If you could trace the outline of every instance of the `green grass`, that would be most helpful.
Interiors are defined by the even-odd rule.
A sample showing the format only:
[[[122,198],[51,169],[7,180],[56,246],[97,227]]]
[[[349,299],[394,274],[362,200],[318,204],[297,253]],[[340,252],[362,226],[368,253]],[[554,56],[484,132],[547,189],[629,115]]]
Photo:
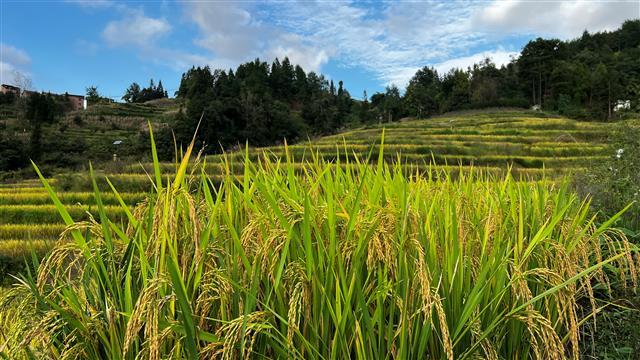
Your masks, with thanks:
[[[111,208],[103,207],[96,179],[92,179],[97,205],[96,223],[78,223],[43,177],[47,190],[70,231],[33,272],[4,293],[0,303],[1,351],[6,358],[100,358],[104,359],[167,358],[380,358],[511,359],[579,357],[579,326],[592,315],[577,317],[578,300],[587,299],[594,313],[601,306],[594,294],[616,280],[635,287],[638,276],[631,256],[634,249],[621,233],[609,228],[617,216],[597,227],[589,216],[589,204],[570,191],[566,182],[521,182],[474,171],[451,178],[446,171],[437,177],[410,176],[401,166],[386,166],[382,155],[343,167],[318,157],[298,166],[290,158],[266,157],[255,163],[246,155],[241,182],[229,171],[222,182],[212,181],[204,171],[187,174],[192,147],[188,149],[176,172],[164,177],[156,160],[151,176],[156,186],[148,201],[132,213],[124,201],[121,209],[130,221],[126,226],[110,220]]]

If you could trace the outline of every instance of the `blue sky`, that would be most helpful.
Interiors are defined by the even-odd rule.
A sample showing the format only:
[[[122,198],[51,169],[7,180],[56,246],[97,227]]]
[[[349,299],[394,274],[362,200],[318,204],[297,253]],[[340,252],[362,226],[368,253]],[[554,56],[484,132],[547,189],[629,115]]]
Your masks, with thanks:
[[[354,97],[361,98],[364,89],[370,95],[392,83],[402,88],[419,67],[430,65],[443,72],[455,67],[464,67],[490,56],[497,64],[507,63],[530,39],[540,36],[566,39],[578,37],[585,29],[591,32],[616,29],[625,19],[640,18],[640,1],[439,1],[365,2],[337,1],[284,1],[263,2],[241,1],[131,1],[123,2],[106,0],[30,1],[1,0],[0,8],[0,82],[13,83],[16,71],[31,78],[34,90],[83,94],[86,86],[95,85],[103,95],[119,99],[133,80],[146,87],[150,78],[161,79],[165,88],[173,92],[179,85],[180,75],[194,64],[227,69],[257,57],[270,62],[276,57],[286,56],[309,71],[317,71],[336,81],[341,79]]]

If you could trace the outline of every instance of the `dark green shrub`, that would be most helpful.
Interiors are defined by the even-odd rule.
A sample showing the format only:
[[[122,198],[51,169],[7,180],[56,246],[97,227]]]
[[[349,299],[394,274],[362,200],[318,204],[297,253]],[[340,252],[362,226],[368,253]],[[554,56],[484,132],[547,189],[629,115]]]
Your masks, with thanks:
[[[640,229],[640,207],[638,203],[640,196],[640,128],[639,124],[630,122],[623,122],[610,135],[608,141],[611,157],[606,161],[592,164],[589,168],[588,172],[575,178],[575,184],[580,193],[591,196],[595,208],[599,210],[602,215],[614,214],[632,202],[632,207],[623,217],[623,226],[636,232]]]

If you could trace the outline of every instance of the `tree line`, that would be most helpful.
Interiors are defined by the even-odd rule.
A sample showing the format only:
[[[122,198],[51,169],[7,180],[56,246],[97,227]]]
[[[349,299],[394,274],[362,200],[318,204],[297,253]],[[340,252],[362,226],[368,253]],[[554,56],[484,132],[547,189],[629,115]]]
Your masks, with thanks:
[[[453,69],[441,76],[435,69],[428,67],[420,69],[409,82],[403,98],[404,107],[395,116],[405,115],[422,117],[448,111],[493,106],[512,106],[527,107],[536,105],[545,110],[554,111],[572,118],[598,120],[612,120],[618,100],[629,101],[630,108],[640,111],[640,20],[625,21],[618,30],[591,34],[586,31],[579,38],[567,41],[537,38],[524,46],[519,56],[500,68],[487,59],[466,69]],[[383,96],[396,97],[394,89],[387,89]]]
[[[164,88],[161,79],[156,86],[153,79],[150,79],[150,83],[148,87],[143,88],[142,89],[138,83],[134,82],[128,87],[125,93],[122,98],[125,102],[130,103],[142,103],[148,101],[157,99],[168,98],[168,92]]]
[[[189,142],[202,116],[198,140],[209,145],[209,151],[213,152],[249,141],[253,145],[259,146],[274,144],[286,139],[293,141],[311,134],[329,134],[356,120],[355,103],[341,81],[337,84],[314,72],[307,73],[301,66],[292,64],[287,57],[281,61],[277,59],[270,64],[258,59],[241,65],[235,70],[212,70],[208,67],[194,67],[183,74],[179,88],[176,94],[177,99],[184,101],[184,108],[178,112],[173,128],[177,141],[184,143]]]

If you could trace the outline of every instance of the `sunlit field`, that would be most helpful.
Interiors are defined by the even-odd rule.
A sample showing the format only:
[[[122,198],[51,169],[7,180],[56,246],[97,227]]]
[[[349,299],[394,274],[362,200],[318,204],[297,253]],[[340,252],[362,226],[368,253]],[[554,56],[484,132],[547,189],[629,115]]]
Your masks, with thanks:
[[[195,158],[191,147],[175,167],[152,162],[147,180],[152,192],[133,207],[129,201],[139,198],[116,191],[118,187],[105,179],[109,189],[100,190],[99,176],[88,176],[92,194],[59,195],[43,177],[44,193],[51,197],[54,209],[64,221],[65,231],[34,272],[23,276],[17,286],[5,291],[1,304],[3,354],[10,358],[249,358],[420,358],[473,359],[579,358],[580,326],[600,310],[599,295],[608,293],[613,283],[635,289],[640,261],[624,234],[609,227],[615,218],[597,225],[589,213],[589,202],[575,196],[563,180],[522,181],[519,175],[462,165],[453,175],[448,167],[413,165],[395,153],[391,129],[364,160],[338,147],[330,159],[312,150],[306,160],[293,161],[298,147],[279,147],[282,157],[246,151],[222,159],[217,174],[209,175],[210,159]],[[92,205],[92,215],[76,222],[78,207],[69,199],[80,199]],[[587,304],[587,315],[580,315],[578,302]],[[33,231],[53,231],[44,226]]]
[[[611,156],[604,140],[611,127],[605,123],[584,123],[562,118],[548,118],[539,114],[519,111],[498,111],[496,112],[461,114],[425,120],[417,120],[371,126],[316,139],[289,146],[290,166],[296,174],[304,172],[305,162],[316,156],[344,169],[352,167],[355,159],[363,161],[371,154],[378,154],[383,127],[385,131],[384,159],[386,163],[400,163],[404,174],[426,176],[439,176],[444,172],[454,177],[480,169],[485,173],[503,177],[508,171],[517,180],[557,180],[566,175],[580,172],[591,165]],[[59,215],[39,181],[30,180],[13,184],[0,185],[0,239],[28,240],[42,248],[45,243],[57,239],[63,225]],[[153,163],[130,163],[114,166],[108,171],[96,170],[96,180],[101,190],[110,190],[106,178],[120,191],[122,200],[131,207],[139,203],[152,188],[149,174],[153,173]],[[96,204],[87,170],[83,173],[60,174],[48,180],[75,220],[88,220],[88,213],[95,214]],[[242,181],[245,152],[228,149],[226,154],[207,157],[206,164],[200,164],[198,171],[203,167],[212,183],[219,184],[225,179],[225,157],[236,180]],[[126,219],[114,195],[106,193],[101,197],[106,211],[114,221]],[[284,158],[284,146],[275,146],[266,148],[250,148],[249,157],[254,161],[264,154]],[[159,163],[162,173],[166,176],[174,175],[176,167],[174,163]],[[17,243],[11,243],[11,254],[29,255],[31,250],[26,244],[20,252]],[[1,257],[4,248],[0,246]]]

